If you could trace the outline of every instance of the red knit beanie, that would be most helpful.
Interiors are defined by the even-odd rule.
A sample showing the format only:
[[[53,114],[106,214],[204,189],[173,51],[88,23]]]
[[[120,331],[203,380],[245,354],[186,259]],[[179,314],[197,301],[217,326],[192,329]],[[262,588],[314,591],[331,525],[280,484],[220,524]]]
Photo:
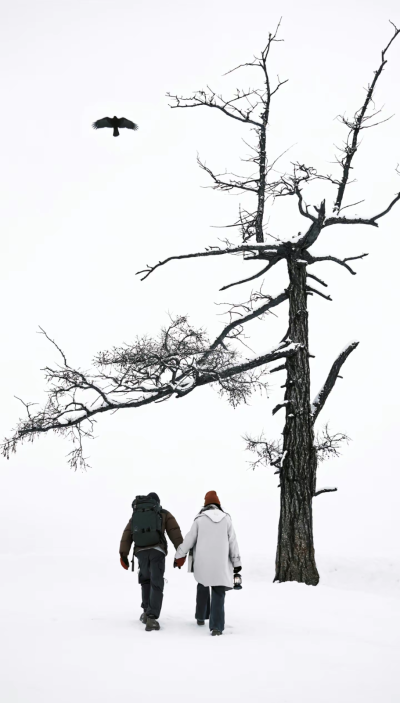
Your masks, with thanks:
[[[207,506],[211,504],[215,504],[220,505],[220,501],[216,492],[217,491],[210,491],[206,493],[204,506]]]

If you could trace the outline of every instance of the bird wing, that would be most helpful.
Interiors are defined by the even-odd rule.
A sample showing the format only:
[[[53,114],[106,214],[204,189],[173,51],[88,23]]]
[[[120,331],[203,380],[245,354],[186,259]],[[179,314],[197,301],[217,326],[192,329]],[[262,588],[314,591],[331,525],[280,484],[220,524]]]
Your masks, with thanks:
[[[119,119],[119,125],[117,125],[121,128],[126,128],[136,130],[138,129],[138,125],[131,121],[123,117]]]
[[[104,127],[112,128],[113,126],[111,121],[109,117],[105,117],[96,121],[92,124],[93,129],[106,128]]]

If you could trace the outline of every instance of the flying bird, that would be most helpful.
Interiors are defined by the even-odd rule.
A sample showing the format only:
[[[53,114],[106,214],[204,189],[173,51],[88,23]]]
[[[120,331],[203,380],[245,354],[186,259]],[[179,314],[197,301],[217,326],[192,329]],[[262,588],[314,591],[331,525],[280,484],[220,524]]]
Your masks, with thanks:
[[[113,118],[107,117],[98,120],[93,123],[92,126],[94,129],[107,128],[113,128],[113,136],[115,137],[119,136],[119,128],[126,128],[136,130],[138,129],[138,125],[131,121],[123,117],[121,118],[114,116]]]

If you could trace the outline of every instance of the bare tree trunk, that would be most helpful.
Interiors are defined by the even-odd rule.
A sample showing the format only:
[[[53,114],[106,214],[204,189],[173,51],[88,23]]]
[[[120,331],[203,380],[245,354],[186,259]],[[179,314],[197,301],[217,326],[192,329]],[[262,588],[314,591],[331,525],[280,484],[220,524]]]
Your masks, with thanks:
[[[315,491],[316,469],[316,460],[310,404],[310,372],[309,365],[306,267],[289,256],[288,260],[289,286],[289,324],[288,337],[294,342],[299,342],[303,346],[296,355],[286,361],[287,375],[285,398],[286,421],[283,436],[283,455],[280,473],[281,499],[281,510],[279,523],[275,581],[296,581],[316,586],[320,580],[315,561],[313,538],[312,502]]]

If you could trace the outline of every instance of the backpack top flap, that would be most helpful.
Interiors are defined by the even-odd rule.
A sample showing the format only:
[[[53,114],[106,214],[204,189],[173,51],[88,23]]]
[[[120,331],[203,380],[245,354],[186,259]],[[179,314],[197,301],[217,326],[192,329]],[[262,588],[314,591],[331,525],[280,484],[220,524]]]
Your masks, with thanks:
[[[163,541],[162,530],[162,510],[161,506],[157,501],[146,496],[137,496],[132,504],[133,512],[131,520],[131,527],[132,537],[136,547],[150,547],[158,544]]]
[[[158,507],[161,511],[161,505],[154,499],[147,496],[138,495],[140,496],[136,496],[132,504],[132,509],[134,510],[138,508],[142,509],[143,508],[154,508]]]

